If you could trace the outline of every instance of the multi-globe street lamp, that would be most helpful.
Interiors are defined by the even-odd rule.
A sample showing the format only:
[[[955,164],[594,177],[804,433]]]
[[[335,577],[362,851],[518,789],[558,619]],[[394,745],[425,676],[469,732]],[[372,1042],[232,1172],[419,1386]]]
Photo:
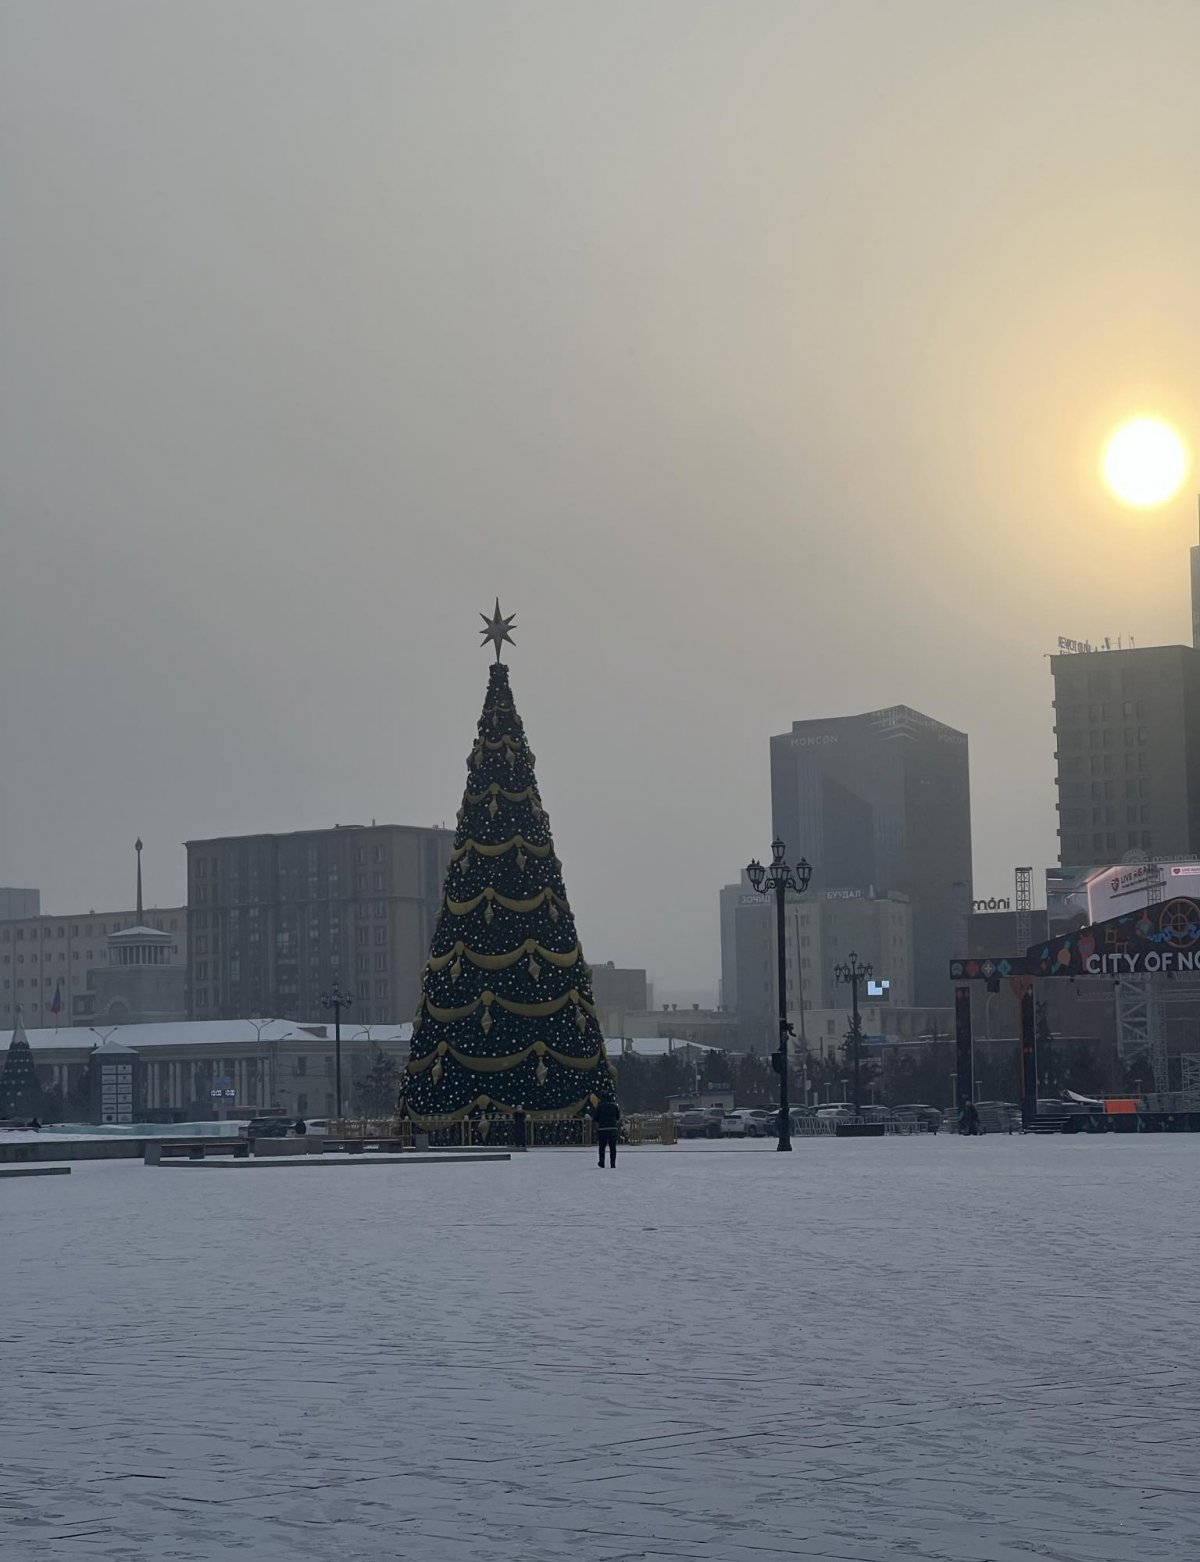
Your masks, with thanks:
[[[852,951],[846,963],[838,964],[835,968],[835,981],[840,985],[850,985],[852,1001],[852,1021],[850,1037],[852,1046],[853,1074],[853,1102],[855,1117],[861,1117],[860,1053],[861,1049],[861,1021],[858,998],[859,984],[872,976],[871,964],[860,964],[856,952]]]
[[[787,1015],[785,900],[787,892],[803,893],[809,885],[812,869],[804,857],[792,867],[785,860],[787,847],[777,836],[772,844],[772,862],[765,867],[755,858],[746,868],[747,875],[755,893],[774,893],[776,904],[779,1047],[772,1059],[780,1077],[780,1096],[777,1151],[792,1151],[788,1092],[788,1036],[793,1032]]]
[[[321,994],[320,1002],[327,1009],[333,1008],[335,1020],[335,1088],[336,1118],[339,1123],[342,1119],[342,1077],[341,1054],[341,1010],[352,1007],[352,996],[348,993],[342,993],[336,978],[330,992]]]

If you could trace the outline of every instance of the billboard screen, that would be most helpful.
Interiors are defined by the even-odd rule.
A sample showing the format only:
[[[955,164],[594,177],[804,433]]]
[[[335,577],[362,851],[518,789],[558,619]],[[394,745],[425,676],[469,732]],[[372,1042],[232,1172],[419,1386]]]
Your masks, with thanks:
[[[1164,866],[1156,863],[1116,864],[1099,870],[1087,880],[1088,920],[1093,923],[1105,921],[1143,907],[1160,898],[1165,875]]]
[[[1175,860],[1120,864],[1097,871],[1087,879],[1088,920],[1094,923],[1111,919],[1155,902],[1164,901],[1180,896],[1195,898],[1200,892],[1200,861]]]

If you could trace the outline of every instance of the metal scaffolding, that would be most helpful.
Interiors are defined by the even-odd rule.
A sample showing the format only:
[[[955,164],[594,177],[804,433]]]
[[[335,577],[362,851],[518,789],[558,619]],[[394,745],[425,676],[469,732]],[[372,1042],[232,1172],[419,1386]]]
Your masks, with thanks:
[[[1187,1053],[1180,1056],[1181,1072],[1181,1092],[1184,1102],[1184,1109],[1192,1111],[1200,1110],[1200,1053]]]
[[[1032,893],[1033,867],[1017,867],[1015,871],[1015,919],[1016,947],[1018,951],[1024,953],[1032,942]]]
[[[1143,1058],[1153,1073],[1155,1090],[1160,1095],[1169,1089],[1168,1061],[1159,985],[1161,978],[1152,976],[1130,975],[1116,979],[1116,1006],[1119,1054],[1123,1062],[1131,1064]]]
[[[1128,975],[1117,978],[1115,999],[1119,1056],[1128,1064],[1144,1058],[1153,1074],[1156,1094],[1165,1096],[1170,1088],[1168,1055],[1162,1009],[1162,978],[1151,975]],[[1147,886],[1147,904],[1151,905],[1161,902],[1163,891],[1163,876],[1160,868],[1156,877]]]

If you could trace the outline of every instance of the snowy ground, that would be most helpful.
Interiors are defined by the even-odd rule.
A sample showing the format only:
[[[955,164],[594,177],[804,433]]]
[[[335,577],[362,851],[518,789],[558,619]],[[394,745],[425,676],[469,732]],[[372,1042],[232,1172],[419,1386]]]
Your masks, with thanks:
[[[790,1158],[753,1143],[628,1152],[604,1175],[583,1152],[540,1152],[502,1164],[178,1175],[125,1162],[75,1164],[72,1177],[0,1183],[3,1423],[0,1435],[0,1555],[7,1561],[254,1562],[599,1562],[604,1559],[1028,1562],[1192,1561],[1200,1551],[1200,1377],[1194,1345],[1200,1274],[1200,1136],[1130,1138],[803,1140]]]

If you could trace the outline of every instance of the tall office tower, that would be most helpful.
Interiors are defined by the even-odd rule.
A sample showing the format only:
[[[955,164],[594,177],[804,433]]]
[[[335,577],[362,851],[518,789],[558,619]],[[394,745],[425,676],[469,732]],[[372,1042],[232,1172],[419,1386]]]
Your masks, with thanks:
[[[320,1000],[335,979],[353,998],[352,1018],[359,1024],[396,1022],[411,1017],[421,992],[421,977],[437,913],[454,836],[448,829],[374,825],[188,842],[189,1016],[195,1018],[275,1017],[306,1021],[327,1019]]]
[[[1200,852],[1200,650],[1185,646],[1162,646],[1052,655],[1061,866],[1114,865],[1132,851],[1152,857],[1190,856]]]
[[[812,1011],[850,1010],[850,989],[836,982],[835,971],[853,951],[886,988],[888,1005],[906,1009],[912,1007],[912,908],[901,894],[875,898],[855,888],[811,889],[803,895],[788,895],[785,910],[785,973],[788,1016],[798,1039],[808,1036],[806,1015]],[[739,1049],[766,1054],[778,1044],[777,912],[772,897],[756,894],[748,883],[740,893],[728,933],[723,929],[722,962],[737,969],[737,1032]]]
[[[897,893],[908,898],[912,912],[914,1002],[927,1005],[949,1002],[948,961],[965,946],[965,920],[973,897],[968,744],[966,735],[904,705],[861,715],[795,722],[790,732],[771,738],[772,811],[775,832],[785,839],[791,856],[806,855],[813,864],[813,889],[856,890],[881,896]]]
[[[740,883],[723,886],[719,893],[721,971],[719,995],[719,1006],[732,1014],[737,1012],[739,998],[736,950],[736,919],[738,907],[754,892],[743,869]]]

